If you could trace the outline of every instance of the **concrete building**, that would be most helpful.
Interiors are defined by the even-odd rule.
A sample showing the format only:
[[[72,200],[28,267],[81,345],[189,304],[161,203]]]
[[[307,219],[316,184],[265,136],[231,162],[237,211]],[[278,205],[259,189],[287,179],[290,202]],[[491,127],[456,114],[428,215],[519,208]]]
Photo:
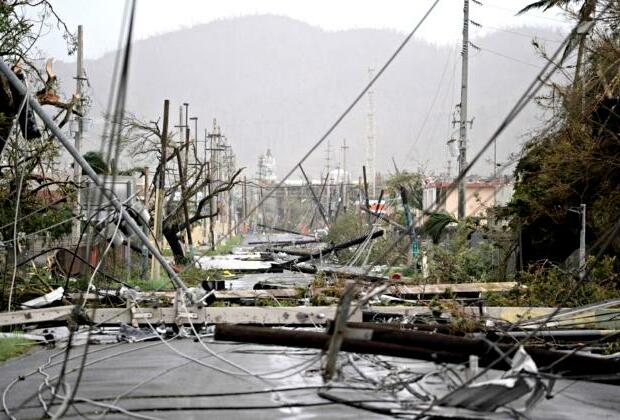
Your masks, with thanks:
[[[466,212],[466,216],[472,216],[479,217],[484,216],[487,209],[496,205],[504,205],[511,199],[513,191],[513,184],[512,180],[505,178],[494,180],[468,180],[465,185]],[[425,185],[423,192],[423,206],[425,211],[435,211],[446,212],[457,218],[458,212],[458,190],[451,181],[441,180],[428,180]]]

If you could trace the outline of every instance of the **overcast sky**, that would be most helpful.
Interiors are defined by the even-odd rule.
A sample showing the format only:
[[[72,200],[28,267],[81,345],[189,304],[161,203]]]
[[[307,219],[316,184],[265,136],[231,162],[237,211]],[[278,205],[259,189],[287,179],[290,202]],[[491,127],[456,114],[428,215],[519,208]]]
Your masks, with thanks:
[[[434,0],[222,0],[218,1],[198,0],[138,0],[135,38],[140,39],[181,28],[222,19],[253,14],[274,14],[287,16],[329,30],[344,30],[354,28],[389,28],[408,33]],[[85,54],[87,58],[95,58],[117,47],[126,0],[52,0],[55,9],[72,30],[79,24],[85,25]],[[534,0],[482,0],[483,6],[471,2],[470,19],[483,25],[483,29],[472,28],[473,36],[482,35],[487,31],[523,25],[554,27],[567,27],[564,17],[557,11],[542,12],[535,11],[522,16],[515,16],[516,12]],[[451,43],[460,38],[463,0],[442,0],[419,32],[419,37],[435,43]],[[48,35],[40,45],[48,54],[60,60],[68,60],[64,44],[60,36]]]

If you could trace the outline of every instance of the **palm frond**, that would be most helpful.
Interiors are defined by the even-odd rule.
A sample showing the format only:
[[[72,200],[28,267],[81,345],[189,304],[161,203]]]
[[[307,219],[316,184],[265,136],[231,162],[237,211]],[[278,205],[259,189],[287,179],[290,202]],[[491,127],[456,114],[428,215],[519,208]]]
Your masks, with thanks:
[[[546,11],[553,7],[562,5],[570,3],[573,0],[540,0],[532,3],[526,6],[517,13],[518,16],[532,10],[541,9]]]
[[[422,228],[422,232],[429,235],[432,239],[434,243],[438,243],[443,232],[445,228],[449,225],[453,223],[458,223],[457,219],[456,219],[451,215],[447,213],[439,212],[428,213],[429,218]]]

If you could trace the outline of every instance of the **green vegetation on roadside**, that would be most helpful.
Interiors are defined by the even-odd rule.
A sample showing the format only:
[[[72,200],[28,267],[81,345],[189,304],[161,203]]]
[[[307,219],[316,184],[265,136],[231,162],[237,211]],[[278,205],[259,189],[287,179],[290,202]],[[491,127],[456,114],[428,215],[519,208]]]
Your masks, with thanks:
[[[9,338],[0,338],[0,362],[3,362],[7,360],[28,352],[35,344],[33,341],[22,338],[16,337]]]
[[[202,254],[208,256],[222,255],[231,253],[232,249],[236,246],[240,245],[242,240],[242,235],[236,235],[229,238],[228,240],[221,244],[216,246],[214,250],[210,250]]]

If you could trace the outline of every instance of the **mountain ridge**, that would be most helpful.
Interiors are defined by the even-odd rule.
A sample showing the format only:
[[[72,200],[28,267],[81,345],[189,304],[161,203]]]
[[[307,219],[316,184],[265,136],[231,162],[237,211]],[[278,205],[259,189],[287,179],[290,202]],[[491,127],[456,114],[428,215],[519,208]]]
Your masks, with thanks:
[[[163,99],[170,98],[172,125],[177,124],[178,104],[190,102],[190,113],[199,117],[199,133],[216,117],[239,159],[239,166],[249,167],[248,176],[253,175],[257,157],[270,147],[276,157],[279,175],[286,173],[311,146],[368,82],[368,67],[379,67],[402,41],[404,35],[394,30],[360,28],[341,31],[329,31],[286,17],[271,15],[256,15],[215,21],[133,42],[127,109],[146,120],[155,120],[161,113]],[[378,171],[386,172],[392,169],[392,156],[401,168],[417,168],[421,165],[436,171],[445,167],[448,156],[446,143],[452,134],[450,119],[459,98],[460,59],[459,45],[436,45],[414,38],[374,87]],[[471,157],[499,123],[542,64],[526,37],[503,32],[496,32],[474,40],[483,48],[480,52],[472,48],[470,63],[470,115],[475,118],[469,146]],[[350,148],[346,159],[355,177],[360,172],[364,156],[368,103],[365,97],[330,137],[333,162],[341,160],[339,147],[345,137]],[[95,60],[87,60],[85,65],[95,102],[91,114],[99,115],[107,97],[116,53],[110,52]],[[505,133],[506,142],[498,142],[498,154],[502,161],[508,153],[516,151],[522,133],[535,127],[542,111],[530,106],[524,112],[523,119]],[[317,176],[325,164],[324,144],[307,163],[308,171]],[[56,63],[59,80],[67,82],[68,91],[72,88],[74,63]],[[558,38],[558,33],[538,28],[516,27],[511,31],[536,32],[545,38]],[[98,148],[97,128],[87,135],[86,148]],[[481,173],[489,172],[489,165],[484,163],[475,168]],[[426,124],[417,143],[415,139],[426,119]],[[497,52],[513,59],[498,57]],[[434,97],[434,108],[428,111]]]

